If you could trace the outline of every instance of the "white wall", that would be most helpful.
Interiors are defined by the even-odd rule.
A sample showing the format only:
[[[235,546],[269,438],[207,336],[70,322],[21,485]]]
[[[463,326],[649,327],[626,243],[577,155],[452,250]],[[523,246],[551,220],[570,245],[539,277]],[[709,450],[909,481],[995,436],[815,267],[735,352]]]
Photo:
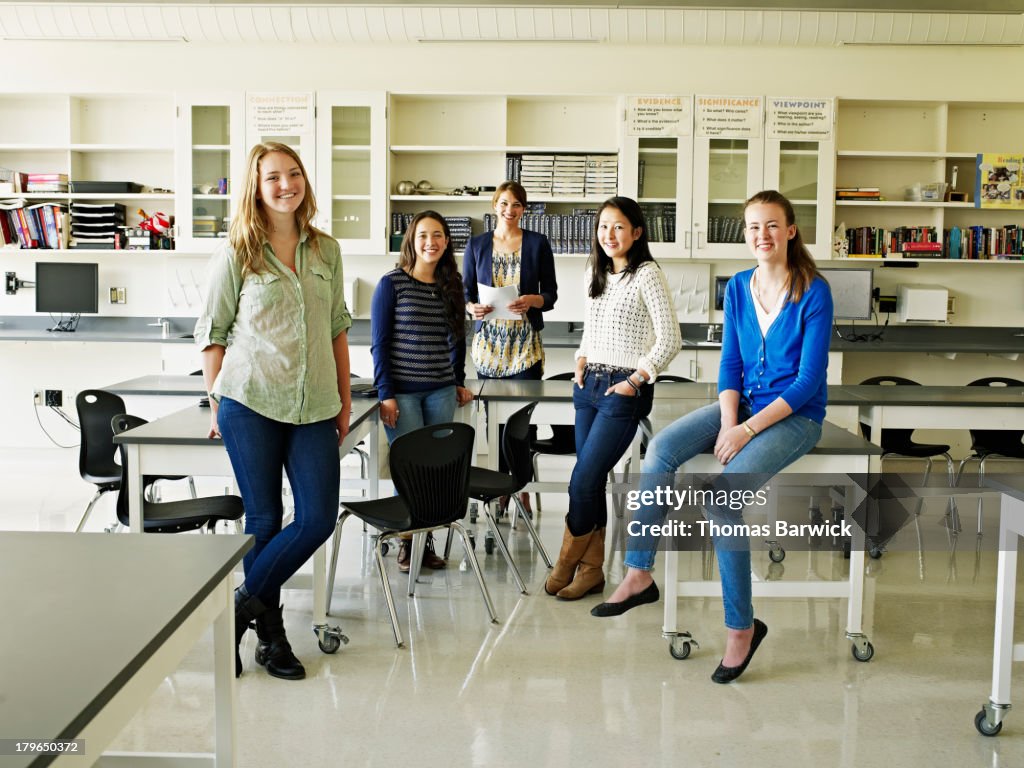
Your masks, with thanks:
[[[48,43],[4,42],[4,91],[45,92],[175,92],[218,91],[357,90],[504,93],[702,93],[836,96],[840,98],[1002,100],[1020,97],[1007,89],[1005,74],[1024,71],[1024,51],[1012,48],[825,48],[618,46],[598,44],[420,44],[339,48],[313,45],[201,45],[181,43]],[[45,445],[31,409],[31,388],[69,381],[68,389],[80,389],[159,370],[159,355],[138,345],[100,345],[88,350],[73,342],[23,345],[0,341],[0,396],[5,404],[0,421],[0,445]],[[925,267],[914,272],[932,282],[946,281],[961,298],[955,324],[1023,325],[1024,271],[1003,265]],[[160,314],[165,289],[142,264],[118,257],[104,263],[100,287],[124,283],[129,288],[129,305],[112,309],[130,315]],[[584,261],[578,257],[558,259],[561,299],[551,319],[579,319],[583,304],[579,277]],[[362,278],[360,310],[366,313],[372,284],[383,270],[380,258],[349,257],[345,276]],[[30,280],[32,255],[0,252],[0,271],[13,270]],[[0,296],[0,315],[31,313],[31,292],[12,297]],[[162,270],[163,282],[175,281],[179,258],[173,257]],[[880,284],[903,278],[910,270],[881,270]],[[712,273],[729,274],[744,264],[713,264]],[[201,259],[183,259],[200,271]]]

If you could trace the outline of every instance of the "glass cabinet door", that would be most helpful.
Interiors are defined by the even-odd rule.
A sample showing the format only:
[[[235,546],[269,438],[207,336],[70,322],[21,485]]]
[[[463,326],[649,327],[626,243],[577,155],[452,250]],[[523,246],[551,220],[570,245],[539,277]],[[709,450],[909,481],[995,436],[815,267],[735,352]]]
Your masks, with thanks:
[[[317,160],[318,226],[340,241],[344,253],[380,254],[387,250],[385,225],[386,175],[384,156],[386,133],[384,114],[385,94],[319,93],[318,97]]]
[[[767,140],[765,154],[765,188],[777,189],[792,202],[803,241],[816,260],[831,259],[832,235],[832,192],[834,185],[834,142],[812,141]]]
[[[241,95],[209,95],[180,98],[178,104],[179,148],[176,175],[176,248],[181,251],[211,252],[227,233],[236,204],[237,185],[242,180],[244,159]]]
[[[696,258],[751,258],[744,242],[742,218],[743,202],[762,187],[763,155],[763,139],[699,138],[695,139],[693,186],[693,233],[694,247],[691,255]]]
[[[648,238],[654,255],[661,258],[688,257],[691,245],[690,220],[691,201],[690,184],[692,156],[692,138],[688,136],[637,138],[636,194],[648,224]]]

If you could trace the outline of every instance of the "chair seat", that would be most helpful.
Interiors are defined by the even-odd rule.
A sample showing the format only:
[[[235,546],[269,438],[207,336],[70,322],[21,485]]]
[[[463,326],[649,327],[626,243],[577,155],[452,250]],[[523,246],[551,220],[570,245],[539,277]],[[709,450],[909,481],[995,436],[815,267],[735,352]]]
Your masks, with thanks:
[[[196,530],[218,520],[239,520],[244,512],[242,500],[238,495],[224,495],[157,503],[145,502],[143,507],[144,531],[155,533],[166,533]]]
[[[949,451],[950,446],[940,444],[904,443],[896,445],[883,445],[884,455],[887,456],[891,454],[917,458],[929,458],[941,455]]]
[[[1024,459],[1024,444],[1019,443],[1007,445],[974,445],[974,452],[978,458],[983,459],[989,456],[994,455],[1015,459]]]
[[[570,446],[560,441],[549,438],[532,440],[530,448],[536,453],[555,455],[575,455],[575,444]]]
[[[470,468],[469,485],[469,497],[488,503],[497,498],[513,494],[521,489],[512,476],[508,474],[484,468],[474,466]]]
[[[381,499],[362,501],[343,502],[341,506],[362,520],[383,531],[403,531],[412,528],[412,518],[404,501],[399,496],[390,496]]]
[[[116,490],[119,488],[121,480],[121,471],[118,465],[115,473],[107,475],[96,475],[89,473],[82,473],[82,478],[87,482],[98,486],[104,491]]]

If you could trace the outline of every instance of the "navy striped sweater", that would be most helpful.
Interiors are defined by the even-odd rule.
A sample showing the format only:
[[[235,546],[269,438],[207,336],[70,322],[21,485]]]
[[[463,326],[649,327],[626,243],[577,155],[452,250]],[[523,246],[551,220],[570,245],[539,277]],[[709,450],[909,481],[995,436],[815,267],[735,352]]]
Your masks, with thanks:
[[[383,275],[374,292],[371,308],[371,350],[374,366],[374,379],[381,401],[393,398],[395,394],[426,391],[454,384],[464,386],[466,346],[464,339],[456,338],[447,322],[440,286],[417,281],[399,268]]]

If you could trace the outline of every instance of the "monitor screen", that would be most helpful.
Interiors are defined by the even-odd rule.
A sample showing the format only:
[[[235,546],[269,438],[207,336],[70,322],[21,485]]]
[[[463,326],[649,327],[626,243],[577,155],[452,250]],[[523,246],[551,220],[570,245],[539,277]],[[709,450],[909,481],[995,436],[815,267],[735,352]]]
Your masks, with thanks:
[[[94,263],[72,263],[38,262],[36,266],[36,311],[51,313],[98,313],[98,265]]]
[[[820,271],[829,284],[833,299],[835,320],[868,320],[872,318],[873,302],[873,269],[821,269]]]

